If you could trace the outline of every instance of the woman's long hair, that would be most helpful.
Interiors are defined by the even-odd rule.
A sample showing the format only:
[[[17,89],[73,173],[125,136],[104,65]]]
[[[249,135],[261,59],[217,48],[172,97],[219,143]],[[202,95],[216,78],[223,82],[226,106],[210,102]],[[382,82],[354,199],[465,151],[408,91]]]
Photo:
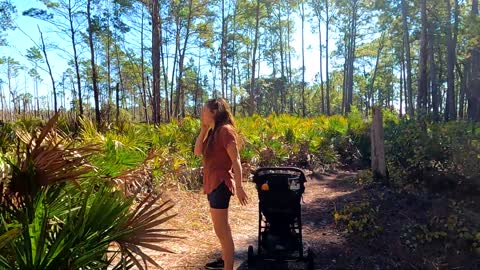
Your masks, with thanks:
[[[215,141],[216,131],[221,127],[228,124],[236,128],[234,118],[231,112],[230,107],[226,100],[222,98],[218,98],[216,99],[211,99],[206,102],[205,105],[214,115],[214,129],[209,131],[206,148],[205,146],[204,151],[204,155],[207,151]],[[238,134],[235,135],[238,141]]]

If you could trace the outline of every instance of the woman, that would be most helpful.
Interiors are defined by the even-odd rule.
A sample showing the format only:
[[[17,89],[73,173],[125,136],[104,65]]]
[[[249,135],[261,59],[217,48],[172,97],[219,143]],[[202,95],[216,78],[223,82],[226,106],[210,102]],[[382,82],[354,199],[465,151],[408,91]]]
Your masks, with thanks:
[[[223,98],[209,100],[203,107],[201,114],[201,128],[199,136],[197,137],[194,151],[195,155],[203,157],[203,189],[207,196],[209,202],[211,217],[215,232],[220,242],[222,250],[222,258],[206,265],[206,269],[220,269],[233,270],[234,245],[230,227],[228,221],[228,208],[231,195],[236,195],[242,205],[248,204],[248,198],[242,186],[242,172],[238,148],[238,135],[235,130],[235,125],[234,120],[227,103]]]

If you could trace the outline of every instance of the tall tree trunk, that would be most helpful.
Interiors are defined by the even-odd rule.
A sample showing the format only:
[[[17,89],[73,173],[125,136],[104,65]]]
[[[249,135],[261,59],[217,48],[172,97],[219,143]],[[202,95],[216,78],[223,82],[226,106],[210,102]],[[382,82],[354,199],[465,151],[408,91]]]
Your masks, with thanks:
[[[377,53],[375,65],[374,70],[371,81],[369,87],[369,91],[368,91],[373,97],[374,91],[374,86],[378,70],[379,63],[381,54],[384,47],[384,41],[385,35],[382,34],[380,41],[379,46],[377,49]],[[368,113],[370,109],[368,102],[367,101],[366,111],[368,115]],[[372,106],[374,105],[372,102]]]
[[[456,119],[455,98],[455,71],[456,51],[455,47],[456,45],[453,37],[452,36],[451,13],[451,9],[450,0],[445,0],[446,6],[447,21],[446,28],[447,57],[447,91],[445,111],[445,121],[454,120]]]
[[[49,75],[51,80],[53,90],[54,104],[54,110],[56,114],[58,112],[57,103],[57,95],[55,82],[51,68],[51,66],[49,62],[44,41],[43,34],[40,29],[40,27],[38,27],[38,30],[40,34],[42,46],[42,51],[44,55],[45,60],[48,70]]]
[[[68,14],[69,18],[70,34],[72,43],[74,62],[76,77],[78,92],[77,90],[78,95],[79,109],[80,116],[83,116],[83,103],[82,96],[80,71],[79,66],[78,55],[76,46],[75,31],[73,24],[73,19],[74,21],[72,10],[71,0],[69,0],[68,5]]]
[[[198,101],[199,97],[201,97],[200,88],[200,83],[201,71],[200,73],[201,67],[201,46],[199,46],[198,49],[199,50],[198,55],[198,73],[196,79],[196,84],[194,98],[194,116],[198,116],[198,106],[199,102]]]
[[[301,25],[302,31],[301,29],[302,41],[302,116],[304,117],[306,116],[305,87],[305,60],[304,41],[304,24],[305,18],[304,1],[302,0],[301,3]]]
[[[472,48],[470,61],[471,61],[470,68],[471,66],[470,80],[468,89],[468,111],[469,119],[475,121],[480,121],[480,64],[480,46],[477,45],[476,47]],[[472,18],[476,18],[479,15],[478,0],[472,0],[472,10],[471,14]]]
[[[38,74],[35,74],[34,81],[34,91],[36,106],[35,117],[39,117],[40,115],[39,97],[38,89],[38,85],[39,79]],[[38,69],[38,65],[35,61],[35,71],[39,70]],[[2,105],[2,109],[3,111],[3,107]]]
[[[176,103],[176,117],[185,117],[185,104],[184,100],[185,96],[185,90],[183,84],[184,63],[185,55],[188,43],[188,40],[190,36],[192,18],[193,4],[193,0],[189,0],[188,17],[187,19],[186,32],[182,48],[179,48],[179,60],[177,80],[177,87],[176,92],[177,90]]]
[[[321,15],[321,9],[320,2],[314,4],[314,7],[315,15],[317,18],[318,26],[319,48],[319,72],[321,96],[320,105],[321,103],[321,113],[324,114],[326,109],[325,106],[325,96],[323,78],[323,58],[322,51],[323,53],[322,42],[321,20],[322,16]]]
[[[321,25],[321,21],[320,19],[318,20],[319,26],[319,48],[320,52],[319,61],[320,66],[319,71],[320,75],[320,79],[321,99],[321,110],[322,114],[325,114],[325,109],[326,111],[325,104],[325,96],[323,76],[323,59],[322,50],[323,52],[322,45],[322,39],[321,30],[320,23]]]
[[[353,81],[354,69],[355,53],[356,41],[357,21],[357,17],[358,1],[356,0],[352,0],[352,18],[349,38],[348,55],[347,70],[346,91],[346,95],[345,112],[347,113],[351,111],[351,107],[353,103]]]
[[[287,51],[288,65],[287,71],[288,75],[288,83],[292,83],[292,72],[291,49],[290,43],[291,35],[290,28],[291,30],[290,18],[291,12],[289,4],[289,1],[287,1],[287,48],[286,53]],[[292,113],[292,110],[289,112]]]
[[[405,82],[404,73],[404,53],[402,48],[401,50],[399,59],[400,63],[400,85],[399,96],[400,100],[399,111],[399,115],[401,119],[403,116],[403,92]]]
[[[429,50],[429,57],[430,79],[431,99],[432,103],[433,121],[440,121],[439,106],[439,99],[438,101],[439,93],[439,89],[436,74],[435,52],[434,47],[435,40],[434,29],[434,25],[432,21],[429,25],[429,44],[428,42]]]
[[[443,53],[442,47],[441,49],[438,45],[436,49],[437,60],[438,66],[437,64],[438,69],[437,73],[438,77],[437,81],[439,82],[439,85],[444,84],[444,80],[443,75],[446,73],[444,69],[444,61],[442,51]],[[444,111],[443,94],[441,90],[440,88],[437,94],[437,99],[439,107],[439,112],[443,112]]]
[[[17,96],[15,92],[14,91],[12,83],[12,74],[11,59],[9,58],[7,58],[7,72],[8,90],[11,97],[11,101],[13,104],[13,109],[10,111],[11,115],[11,119],[9,120],[13,121],[14,119],[15,114],[17,106]],[[7,110],[9,110],[8,105],[9,102],[7,102]]]
[[[418,116],[422,117],[426,116],[427,110],[427,105],[428,81],[427,64],[428,60],[427,41],[427,23],[426,4],[426,0],[421,0],[420,4],[421,6],[421,28],[420,51],[419,69],[418,92],[417,104],[418,110]]]
[[[226,43],[226,34],[227,36],[226,29],[225,6],[225,0],[221,0],[222,24],[221,38],[220,51],[220,65],[221,85],[222,97],[224,98],[226,97],[225,88],[225,82],[226,84],[225,75],[225,70],[224,70],[226,65],[225,61],[226,55],[225,51]]]
[[[404,46],[406,61],[406,84],[408,96],[407,98],[408,102],[407,110],[410,118],[414,117],[413,95],[412,86],[412,80],[410,46],[410,38],[407,20],[408,14],[408,5],[407,0],[401,0],[402,8],[402,15],[403,31],[404,37],[403,35]]]
[[[286,103],[285,90],[285,84],[286,80],[285,71],[284,48],[284,44],[283,31],[284,33],[282,22],[282,14],[281,5],[279,5],[278,15],[277,13],[279,31],[280,53],[281,76],[280,94],[281,94],[280,100],[281,100],[280,112],[283,113],[285,112]]]
[[[112,103],[113,102],[112,98],[111,79],[111,57],[110,52],[111,42],[110,35],[108,35],[107,38],[106,54],[107,68],[107,86],[108,92],[107,111],[107,123],[109,123],[111,119],[110,120],[110,115]],[[107,19],[110,21],[110,18]]]
[[[123,80],[122,67],[120,63],[120,58],[119,49],[118,45],[113,48],[115,49],[116,63],[118,74],[119,86],[116,87],[116,121],[118,124],[118,120],[120,111],[120,100],[123,100],[125,95],[124,85]]]
[[[116,116],[115,118],[117,126],[118,126],[119,122],[119,115],[120,109],[119,111],[120,103],[120,85],[121,84],[117,83],[115,88],[116,98]]]
[[[326,111],[327,115],[331,115],[330,106],[330,91],[329,70],[329,21],[329,1],[325,0],[325,4],[326,16],[325,20],[326,22],[326,50]]]
[[[97,81],[97,73],[95,61],[95,53],[93,37],[94,31],[94,27],[91,14],[91,0],[87,0],[87,9],[88,31],[88,39],[90,50],[90,61],[92,72],[92,82],[94,98],[95,110],[96,123],[99,128],[101,124],[101,119],[99,99],[99,91]],[[55,98],[55,105],[56,103],[56,96]]]
[[[167,47],[167,40],[163,38],[163,25],[161,17],[159,21],[160,27],[159,25],[160,33],[160,50],[161,56],[160,54],[161,59],[163,79],[164,83],[165,103],[165,119],[168,123],[169,122],[171,118],[171,99],[169,98],[168,89],[168,77],[167,70],[165,62],[165,58],[166,58],[164,51],[164,46]],[[168,51],[168,49],[165,50]]]
[[[252,61],[252,69],[250,86],[249,101],[249,114],[250,116],[254,114],[256,109],[255,98],[256,94],[255,93],[256,89],[255,80],[255,71],[257,63],[256,54],[259,41],[259,34],[260,12],[260,0],[256,0],[255,21],[255,35],[253,44]]]
[[[342,80],[343,78],[342,85],[342,104],[341,113],[345,113],[346,106],[347,100],[347,87],[348,73],[349,64],[348,66],[349,60],[349,53],[350,49],[349,48],[350,44],[349,43],[349,39],[347,31],[345,31],[344,36],[344,44],[345,42],[344,54],[343,75]]]
[[[236,85],[236,79],[235,62],[237,61],[236,54],[236,41],[237,35],[236,37],[237,25],[237,9],[238,7],[236,2],[234,9],[233,20],[233,24],[232,29],[233,27],[232,35],[233,33],[232,44],[232,52],[233,50],[232,56],[231,75],[232,73],[231,79],[230,88],[230,102],[233,114],[235,111],[235,97],[234,88]]]
[[[153,90],[152,88],[153,96],[153,121],[155,124],[159,124],[161,120],[160,109],[160,46],[161,48],[160,39],[160,15],[159,0],[153,0],[152,3],[152,72],[153,84],[152,82]]]
[[[176,64],[178,63],[178,57],[180,49],[180,30],[181,32],[179,19],[177,16],[176,20],[175,49],[171,78],[170,87],[170,104],[172,112],[172,117],[178,117],[177,106],[179,105],[175,105],[175,109],[174,111],[173,104],[173,99],[174,99],[173,95],[173,91],[175,79]],[[177,98],[175,98],[175,101],[177,101]],[[178,96],[178,91],[177,94]]]
[[[146,90],[145,71],[145,59],[144,52],[145,48],[144,43],[144,8],[142,5],[141,26],[141,56],[141,74],[142,94],[142,101],[144,108],[144,119],[146,123],[149,123],[148,112],[148,107]]]
[[[468,66],[468,61],[465,61],[463,65],[463,72],[462,74],[461,69],[457,62],[457,72],[460,78],[460,84],[459,103],[459,119],[462,120],[464,119],[465,101],[465,96],[467,84],[469,67]]]

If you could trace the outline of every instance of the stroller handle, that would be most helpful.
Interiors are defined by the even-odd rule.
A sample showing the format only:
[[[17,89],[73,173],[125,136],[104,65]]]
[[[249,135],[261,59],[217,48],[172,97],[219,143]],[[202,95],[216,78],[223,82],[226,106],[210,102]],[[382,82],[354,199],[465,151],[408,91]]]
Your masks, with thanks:
[[[300,169],[295,167],[263,167],[257,169],[254,174],[256,175],[257,174],[263,171],[292,171],[300,173],[305,179],[305,175],[303,171],[303,170]]]

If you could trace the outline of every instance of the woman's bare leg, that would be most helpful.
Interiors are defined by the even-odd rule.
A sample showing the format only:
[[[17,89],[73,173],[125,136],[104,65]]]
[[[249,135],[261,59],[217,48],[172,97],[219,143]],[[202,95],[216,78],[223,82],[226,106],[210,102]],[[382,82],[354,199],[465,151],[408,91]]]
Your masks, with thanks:
[[[228,222],[228,209],[215,209],[211,208],[210,211],[212,220],[214,227],[215,232],[220,241],[222,249],[222,256],[225,263],[225,270],[233,270],[233,266],[234,262],[233,260],[234,254],[234,244],[229,223]]]

